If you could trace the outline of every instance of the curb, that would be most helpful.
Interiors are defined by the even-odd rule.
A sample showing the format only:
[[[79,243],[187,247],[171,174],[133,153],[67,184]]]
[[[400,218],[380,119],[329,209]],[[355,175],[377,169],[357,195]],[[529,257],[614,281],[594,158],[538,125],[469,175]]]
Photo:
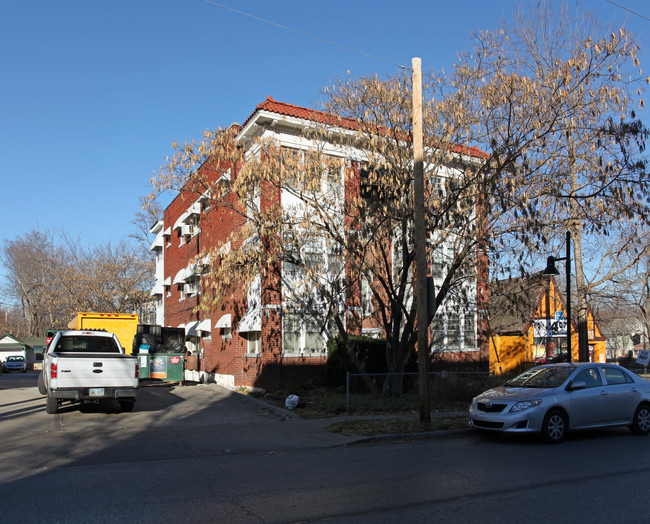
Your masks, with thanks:
[[[453,430],[437,430],[433,431],[412,433],[396,434],[383,434],[365,437],[359,437],[359,440],[346,444],[348,446],[358,444],[397,440],[412,438],[423,438],[423,439],[454,435],[469,434],[473,433],[471,429],[457,429]]]

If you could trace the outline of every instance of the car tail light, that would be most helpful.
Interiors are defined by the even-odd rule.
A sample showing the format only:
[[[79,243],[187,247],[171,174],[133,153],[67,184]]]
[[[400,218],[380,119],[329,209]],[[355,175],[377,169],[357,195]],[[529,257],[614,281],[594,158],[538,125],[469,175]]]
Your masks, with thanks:
[[[135,376],[135,378],[139,378],[139,371],[140,367],[138,363],[136,363]]]
[[[58,367],[57,363],[52,363],[50,367],[50,377],[53,378],[57,378],[58,374]]]

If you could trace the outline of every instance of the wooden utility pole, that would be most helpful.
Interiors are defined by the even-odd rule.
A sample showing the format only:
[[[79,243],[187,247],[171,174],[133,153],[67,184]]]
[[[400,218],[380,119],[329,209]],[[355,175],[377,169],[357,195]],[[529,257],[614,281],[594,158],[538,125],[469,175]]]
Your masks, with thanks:
[[[421,58],[412,58],[412,88],[413,106],[412,110],[413,130],[414,184],[414,233],[416,272],[416,283],[417,343],[418,361],[420,422],[430,424],[429,361],[428,336],[427,283],[426,227],[424,205],[423,129],[422,114],[422,89]]]

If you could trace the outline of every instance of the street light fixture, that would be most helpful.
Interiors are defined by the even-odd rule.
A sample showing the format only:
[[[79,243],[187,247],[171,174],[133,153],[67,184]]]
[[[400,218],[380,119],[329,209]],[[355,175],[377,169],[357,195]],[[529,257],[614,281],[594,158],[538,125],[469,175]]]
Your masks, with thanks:
[[[570,232],[567,231],[566,236],[566,257],[557,258],[550,255],[547,259],[547,266],[542,273],[544,275],[559,275],[559,272],[555,266],[555,262],[560,261],[565,261],[566,271],[566,301],[567,323],[567,361],[572,362],[571,325],[571,304],[570,283],[571,261],[571,239]]]

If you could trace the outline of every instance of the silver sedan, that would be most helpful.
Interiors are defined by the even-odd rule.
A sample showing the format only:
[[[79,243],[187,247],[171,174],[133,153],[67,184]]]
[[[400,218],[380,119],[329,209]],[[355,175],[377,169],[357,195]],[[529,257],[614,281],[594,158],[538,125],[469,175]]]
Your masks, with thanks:
[[[548,364],[532,368],[501,386],[489,390],[472,399],[469,411],[471,426],[483,430],[517,433],[539,433],[546,442],[557,443],[564,440],[568,431],[613,426],[628,426],[634,433],[642,435],[650,433],[650,383],[624,368],[613,364],[581,363]]]

